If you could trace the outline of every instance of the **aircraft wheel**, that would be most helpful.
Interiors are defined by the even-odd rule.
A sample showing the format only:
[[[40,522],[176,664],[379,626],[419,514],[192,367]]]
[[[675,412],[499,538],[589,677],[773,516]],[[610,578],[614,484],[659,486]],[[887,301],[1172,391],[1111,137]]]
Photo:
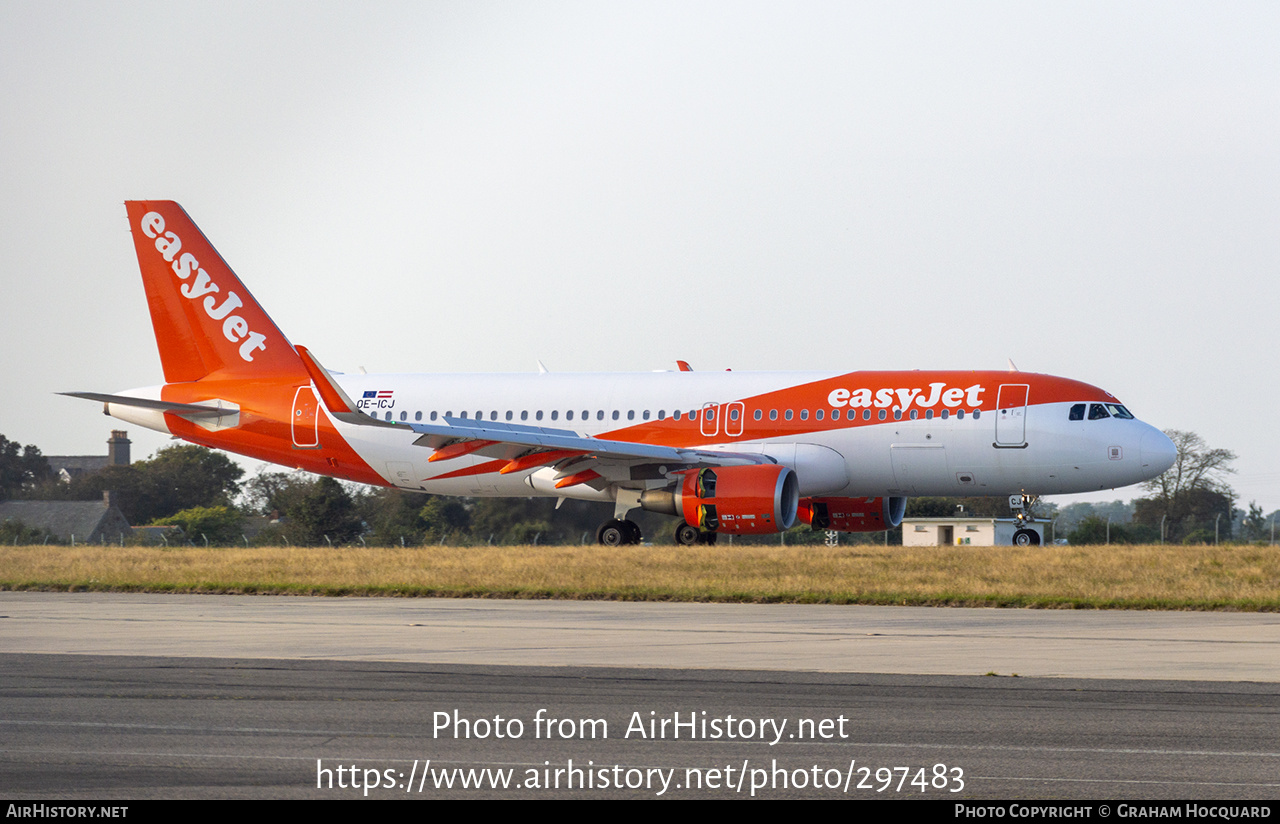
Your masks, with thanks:
[[[597,532],[597,542],[602,545],[613,547],[638,544],[642,541],[642,534],[637,524],[628,520],[616,519],[603,523]]]
[[[675,540],[678,545],[687,546],[692,546],[699,542],[700,533],[696,528],[685,522],[681,522],[676,528],[675,533]]]
[[[1012,543],[1016,546],[1035,546],[1041,543],[1039,534],[1035,531],[1030,529],[1020,529],[1015,532]]]
[[[601,525],[597,531],[597,542],[601,545],[611,547],[616,547],[627,543],[628,533],[622,525],[624,522],[615,520],[607,522]]]

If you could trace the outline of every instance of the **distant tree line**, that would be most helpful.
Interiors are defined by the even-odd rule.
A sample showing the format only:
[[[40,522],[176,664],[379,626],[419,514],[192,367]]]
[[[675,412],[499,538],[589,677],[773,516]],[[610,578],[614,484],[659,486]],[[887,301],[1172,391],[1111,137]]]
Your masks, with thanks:
[[[64,483],[55,478],[38,447],[20,445],[0,436],[0,500],[11,498],[55,500],[100,500],[107,489],[131,525],[176,525],[190,541],[224,545],[245,541],[245,516],[274,516],[272,524],[258,533],[254,542],[316,546],[362,543],[374,545],[593,543],[597,527],[612,516],[612,504],[542,498],[456,498],[350,484],[301,472],[263,471],[245,481],[243,469],[225,454],[194,445],[174,445],[158,450],[152,458],[124,466],[111,466]],[[1178,460],[1166,474],[1143,485],[1148,496],[1125,503],[1055,505],[1041,502],[1032,510],[1037,518],[1054,522],[1047,534],[1075,543],[1153,543],[1163,539],[1168,542],[1213,542],[1216,525],[1218,539],[1266,540],[1276,512],[1266,516],[1254,502],[1244,511],[1234,508],[1234,493],[1224,481],[1236,456],[1228,450],[1211,449],[1195,433],[1168,431],[1178,449]],[[916,497],[908,501],[907,517],[1011,517],[1007,497]],[[829,539],[825,533],[800,524],[783,535],[735,536],[734,544],[821,544]],[[639,524],[647,541],[673,544],[674,518],[635,510],[629,516]],[[901,544],[900,527],[886,532],[839,535],[839,544]],[[43,542],[50,536],[20,524],[0,524],[0,541]]]
[[[46,459],[35,445],[22,446],[0,435],[0,501],[15,498],[21,498],[26,493],[53,480],[53,474]]]
[[[1165,430],[1177,449],[1176,461],[1169,471],[1141,485],[1148,494],[1127,504],[1094,505],[1094,510],[1086,513],[1087,505],[1073,505],[1078,509],[1071,515],[1082,515],[1066,535],[1072,544],[1123,543],[1210,543],[1235,539],[1254,541],[1267,539],[1267,518],[1256,503],[1251,503],[1247,512],[1235,508],[1235,494],[1225,477],[1235,472],[1232,465],[1237,456],[1229,450],[1209,447],[1198,434],[1180,430]]]

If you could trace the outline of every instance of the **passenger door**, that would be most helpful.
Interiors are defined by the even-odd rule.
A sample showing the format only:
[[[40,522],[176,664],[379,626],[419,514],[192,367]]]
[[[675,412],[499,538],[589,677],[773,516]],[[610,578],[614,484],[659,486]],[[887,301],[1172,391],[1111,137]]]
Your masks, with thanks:
[[[1029,392],[1029,385],[1019,384],[1017,385],[1003,385],[999,386],[996,415],[996,423],[995,446],[1003,448],[1018,448],[1026,446],[1025,427],[1025,418]]]

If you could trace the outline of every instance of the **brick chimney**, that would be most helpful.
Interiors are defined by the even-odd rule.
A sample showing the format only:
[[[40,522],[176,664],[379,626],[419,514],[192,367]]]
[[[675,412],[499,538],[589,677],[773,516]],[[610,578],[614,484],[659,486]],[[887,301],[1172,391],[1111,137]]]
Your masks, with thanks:
[[[131,465],[130,452],[131,441],[127,437],[127,431],[121,430],[112,430],[111,437],[108,441],[108,464],[115,466],[119,465],[126,466]]]

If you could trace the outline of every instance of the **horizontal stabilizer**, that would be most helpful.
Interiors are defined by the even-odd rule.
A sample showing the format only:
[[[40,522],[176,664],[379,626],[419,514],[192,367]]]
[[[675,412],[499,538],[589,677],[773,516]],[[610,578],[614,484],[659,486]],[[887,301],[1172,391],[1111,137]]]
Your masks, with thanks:
[[[149,409],[181,415],[188,418],[217,417],[227,414],[230,410],[216,406],[182,403],[99,393],[77,392],[65,392],[57,394],[113,404]]]

